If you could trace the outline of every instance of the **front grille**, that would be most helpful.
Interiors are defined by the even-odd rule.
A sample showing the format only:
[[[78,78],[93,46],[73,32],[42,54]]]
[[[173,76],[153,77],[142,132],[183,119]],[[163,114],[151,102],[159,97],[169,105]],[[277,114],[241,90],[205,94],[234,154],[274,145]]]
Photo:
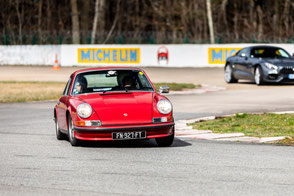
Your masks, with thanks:
[[[280,73],[285,74],[293,74],[294,73],[294,69],[293,71],[294,67],[290,66],[285,66],[287,67],[283,67],[280,71]]]

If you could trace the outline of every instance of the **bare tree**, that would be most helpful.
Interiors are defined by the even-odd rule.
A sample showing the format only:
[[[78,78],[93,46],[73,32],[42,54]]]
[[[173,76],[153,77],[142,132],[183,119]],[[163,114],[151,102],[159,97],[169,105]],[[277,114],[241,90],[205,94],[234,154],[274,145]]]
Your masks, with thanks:
[[[39,34],[39,44],[69,43],[85,43],[85,37],[91,37],[92,43],[122,43],[159,43],[159,44],[184,42],[184,37],[189,37],[190,43],[213,43],[213,39],[219,38],[224,42],[236,42],[269,41],[285,42],[294,41],[294,0],[212,0],[100,0],[0,0],[0,7],[0,40],[6,44],[31,44],[35,34]]]
[[[21,44],[22,42],[22,36],[23,38],[22,31],[22,23],[23,21],[22,18],[23,20],[22,15],[20,9],[20,0],[15,0],[15,7],[17,15],[18,21],[18,25],[19,25],[18,29],[19,33],[19,40]]]
[[[81,30],[82,35],[86,36],[85,35],[89,32],[90,16],[89,18],[90,14],[90,9],[91,9],[90,5],[91,1],[89,0],[85,0],[87,1],[83,1],[82,7],[81,22]]]
[[[80,36],[79,19],[79,14],[78,9],[77,0],[71,0],[72,18],[71,16],[72,20],[72,31],[73,39],[72,37],[73,43],[74,44],[79,44],[80,42]]]
[[[116,15],[112,26],[109,32],[108,33],[106,38],[103,43],[104,44],[107,42],[113,31],[117,23],[119,15],[120,7],[120,1],[122,0],[118,0],[117,4],[116,7],[117,5],[116,10]]]
[[[41,35],[42,29],[41,25],[42,19],[42,14],[43,0],[39,0],[38,7],[38,29],[39,37],[42,37],[42,33]]]
[[[263,13],[262,9],[260,5],[257,5],[257,9],[258,23],[258,30],[257,28],[258,35],[257,37],[258,41],[262,41],[263,31]]]
[[[207,15],[209,27],[210,38],[210,42],[213,44],[215,43],[214,36],[213,20],[212,17],[211,4],[210,0],[206,0],[207,11]]]
[[[91,38],[91,44],[94,44],[95,43],[95,39],[97,32],[98,23],[98,19],[104,15],[104,12],[105,0],[96,0],[95,5],[95,13],[93,22],[93,26]],[[100,26],[102,26],[101,24]]]

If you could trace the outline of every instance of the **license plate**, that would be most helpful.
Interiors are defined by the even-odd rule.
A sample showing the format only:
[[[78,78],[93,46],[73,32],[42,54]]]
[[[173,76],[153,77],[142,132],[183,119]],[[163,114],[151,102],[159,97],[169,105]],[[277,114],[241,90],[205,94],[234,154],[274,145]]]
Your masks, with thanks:
[[[113,132],[112,135],[112,139],[115,140],[120,140],[135,139],[141,139],[146,138],[146,131],[138,131],[134,132]]]
[[[289,74],[288,77],[290,79],[294,79],[294,74]]]

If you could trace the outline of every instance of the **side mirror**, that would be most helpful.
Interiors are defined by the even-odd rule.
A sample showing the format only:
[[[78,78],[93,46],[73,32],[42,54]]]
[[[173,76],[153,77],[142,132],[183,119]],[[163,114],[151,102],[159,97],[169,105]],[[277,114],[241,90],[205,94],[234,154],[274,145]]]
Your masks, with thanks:
[[[292,57],[294,57],[294,53],[292,53]]]
[[[169,93],[169,89],[171,88],[168,87],[160,87],[159,92],[160,93]]]

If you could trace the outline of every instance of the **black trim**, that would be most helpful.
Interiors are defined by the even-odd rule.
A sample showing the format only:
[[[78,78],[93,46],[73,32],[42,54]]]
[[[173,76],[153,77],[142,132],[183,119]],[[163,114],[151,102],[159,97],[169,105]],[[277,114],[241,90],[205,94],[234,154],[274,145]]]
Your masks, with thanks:
[[[124,130],[132,130],[145,129],[149,129],[165,127],[170,127],[175,125],[175,123],[168,123],[170,124],[162,125],[155,125],[147,126],[131,127],[124,127],[110,128],[106,128],[100,127],[96,129],[86,129],[78,128],[74,127],[74,130],[79,131],[107,131]]]
[[[99,94],[102,96],[109,95],[125,94],[133,94],[131,92],[127,91],[119,92],[113,91],[107,91],[111,93],[104,92],[106,93]]]

